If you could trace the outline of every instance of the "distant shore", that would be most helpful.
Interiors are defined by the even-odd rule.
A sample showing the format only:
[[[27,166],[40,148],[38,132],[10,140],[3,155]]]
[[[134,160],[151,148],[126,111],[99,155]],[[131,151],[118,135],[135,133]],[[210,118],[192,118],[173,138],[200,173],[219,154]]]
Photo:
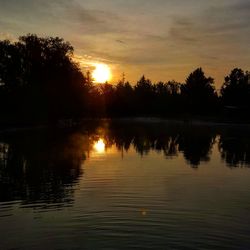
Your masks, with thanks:
[[[75,119],[77,120],[71,119],[62,119],[52,123],[29,124],[11,123],[0,126],[0,134],[31,130],[38,130],[52,128],[62,128],[60,129],[77,127],[79,126],[94,123],[112,122],[116,123],[118,122],[127,123],[155,123],[178,124],[198,126],[210,126],[244,127],[250,128],[250,121],[221,120],[217,119],[213,117],[177,117],[173,118],[159,117],[147,117],[139,116],[137,117],[127,117],[117,118],[119,117],[111,118],[89,118]]]

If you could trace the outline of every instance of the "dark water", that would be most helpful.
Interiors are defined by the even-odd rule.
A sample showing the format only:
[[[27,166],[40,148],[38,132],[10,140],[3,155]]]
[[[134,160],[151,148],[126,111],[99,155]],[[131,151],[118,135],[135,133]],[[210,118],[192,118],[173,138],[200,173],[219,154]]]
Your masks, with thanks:
[[[250,130],[242,127],[221,127],[202,125],[184,125],[176,123],[112,122],[105,122],[98,124],[87,124],[78,129],[68,130],[24,131],[0,135],[0,249],[111,249],[250,249]]]

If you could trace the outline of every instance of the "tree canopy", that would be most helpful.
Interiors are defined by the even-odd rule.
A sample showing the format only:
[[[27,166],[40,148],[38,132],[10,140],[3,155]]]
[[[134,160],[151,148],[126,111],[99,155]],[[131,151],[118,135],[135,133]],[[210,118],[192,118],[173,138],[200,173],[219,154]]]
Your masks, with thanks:
[[[6,40],[0,42],[0,76],[2,88],[2,95],[8,112],[14,111],[12,108],[18,113],[25,115],[43,119],[55,119],[66,116],[74,116],[74,113],[79,112],[79,108],[83,105],[80,94],[84,86],[85,79],[78,65],[72,60],[73,48],[69,43],[58,37],[54,38],[50,37],[46,38],[40,38],[35,35],[29,34],[29,35],[20,37],[18,41],[13,43]]]
[[[61,119],[89,117],[162,116],[184,116],[188,114],[195,115],[223,115],[223,107],[234,106],[250,110],[250,72],[236,68],[227,76],[218,96],[215,90],[213,78],[204,74],[203,68],[198,68],[189,75],[184,83],[179,83],[174,80],[170,81],[154,83],[143,75],[134,86],[126,81],[124,75],[117,84],[94,84],[90,72],[83,73],[78,64],[73,60],[74,50],[71,44],[58,37],[39,37],[33,34],[20,37],[17,41],[13,42],[6,40],[0,41],[0,103],[2,110],[1,123],[12,120],[16,122],[55,122]]]
[[[225,77],[225,81],[221,89],[221,94],[223,101],[225,105],[246,107],[250,105],[250,73],[246,71],[245,73],[242,69],[236,68],[234,69],[233,69],[229,75]]]
[[[188,105],[191,111],[200,111],[198,112],[208,111],[212,107],[215,102],[217,97],[214,86],[214,79],[210,77],[206,77],[204,72],[203,72],[202,68],[199,68],[190,74],[186,80],[186,84],[182,85],[182,88],[181,88],[183,96],[185,96]]]

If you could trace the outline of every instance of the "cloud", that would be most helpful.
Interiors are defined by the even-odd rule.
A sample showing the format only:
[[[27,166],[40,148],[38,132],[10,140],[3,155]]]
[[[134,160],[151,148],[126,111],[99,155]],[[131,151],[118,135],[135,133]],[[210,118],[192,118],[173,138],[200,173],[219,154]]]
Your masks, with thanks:
[[[116,39],[115,41],[118,43],[122,44],[126,44],[127,43],[122,40]]]
[[[187,15],[173,17],[172,25],[169,31],[169,38],[172,42],[173,46],[181,48],[184,50],[188,50],[192,53],[204,56],[204,54],[208,54],[207,59],[216,57],[217,59],[219,54],[223,57],[228,54],[233,54],[237,59],[236,51],[238,53],[248,47],[247,45],[250,41],[250,33],[246,31],[250,29],[250,4],[243,1],[238,3],[224,6],[210,7],[201,12],[191,16]]]
[[[249,56],[250,50],[249,46],[250,40],[250,33],[248,32],[250,28],[250,3],[246,1],[240,0],[238,1],[231,1],[218,5],[207,6],[192,14],[183,12],[172,16],[172,21],[169,29],[168,36],[169,45],[176,53],[171,56],[173,63],[179,61],[180,65],[182,64],[182,58],[190,62],[193,68],[201,66],[205,68],[210,74],[216,78],[217,84],[221,84],[226,73],[236,66],[245,68],[250,66]],[[178,50],[181,54],[177,54]]]
[[[172,26],[170,30],[170,34],[177,40],[186,42],[194,40],[198,40],[210,37],[221,36],[226,36],[234,34],[240,34],[242,30],[249,29],[250,25],[250,4],[243,1],[238,1],[240,3],[223,6],[217,6],[210,7],[202,11],[191,16],[188,15],[184,16],[178,16],[173,19]],[[247,37],[250,37],[249,33]]]
[[[44,30],[46,32],[51,25],[55,30],[55,27],[60,27],[63,31],[63,29],[81,32],[86,32],[89,34],[100,34],[114,31],[116,25],[119,21],[118,16],[113,13],[100,10],[101,9],[86,9],[84,5],[74,0],[70,1],[64,0],[56,0],[52,1],[44,0],[35,0],[37,1],[29,0],[0,0],[1,6],[0,15],[1,13],[0,21],[5,20],[6,23],[14,22],[17,26],[21,24],[23,27],[30,28],[33,26],[39,30],[37,31]]]
[[[75,1],[67,2],[60,5],[60,13],[61,15],[60,22],[67,27],[69,27],[76,30],[76,31],[85,33],[89,35],[99,35],[107,33],[118,32],[119,30],[119,23],[121,23],[119,16],[114,13],[105,11],[98,9],[87,9],[79,3]]]
[[[70,0],[35,0],[0,0],[1,7],[0,12],[0,22],[1,32],[11,34],[15,36],[22,35],[26,33],[36,33],[42,36],[60,36],[71,42],[77,55],[82,56],[82,64],[89,61],[88,56],[92,56],[91,60],[115,64],[124,65],[128,68],[132,68],[138,73],[137,68],[154,71],[163,75],[166,70],[176,68],[175,72],[183,67],[185,71],[193,67],[206,65],[210,68],[228,67],[232,65],[250,66],[249,56],[250,50],[249,46],[250,38],[249,28],[250,24],[250,0],[212,0],[208,1],[192,0],[125,0]],[[184,77],[178,74],[177,79]]]

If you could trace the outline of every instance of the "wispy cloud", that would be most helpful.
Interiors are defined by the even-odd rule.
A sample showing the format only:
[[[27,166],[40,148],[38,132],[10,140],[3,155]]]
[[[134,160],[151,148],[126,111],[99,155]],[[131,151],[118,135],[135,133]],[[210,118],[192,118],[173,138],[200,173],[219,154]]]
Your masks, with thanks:
[[[145,73],[150,70],[149,77],[156,79],[163,79],[168,76],[182,80],[189,71],[198,66],[206,66],[211,74],[218,78],[219,82],[231,67],[236,66],[250,68],[249,48],[250,36],[250,0],[212,0],[208,1],[192,0],[125,0],[74,0],[70,1],[66,0],[21,0],[0,0],[1,7],[0,12],[0,25],[2,33],[11,34],[13,37],[27,33],[36,33],[40,35],[47,35],[60,36],[71,42],[75,48],[76,54],[81,57],[82,65],[97,60],[119,66],[121,71],[134,70],[128,74],[134,80],[141,73]]]

